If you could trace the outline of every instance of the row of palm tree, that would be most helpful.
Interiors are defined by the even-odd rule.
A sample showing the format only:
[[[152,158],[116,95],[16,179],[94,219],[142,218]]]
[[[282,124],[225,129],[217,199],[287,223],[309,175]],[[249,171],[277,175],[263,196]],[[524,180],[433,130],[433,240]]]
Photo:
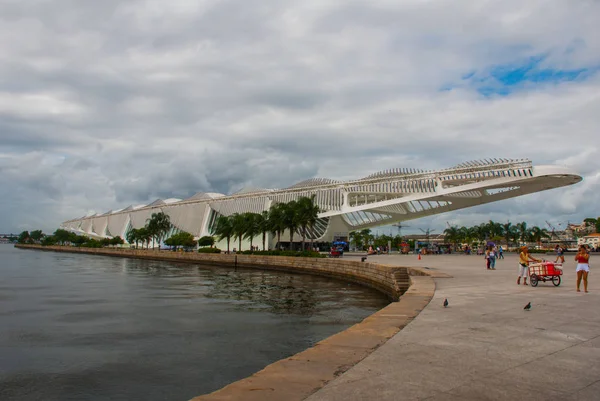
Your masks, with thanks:
[[[133,228],[126,233],[126,238],[129,244],[135,243],[137,248],[138,243],[146,244],[146,248],[149,248],[150,243],[155,241],[159,244],[171,230],[173,226],[171,224],[169,215],[162,212],[153,213],[149,219],[147,219],[145,226],[138,229]]]
[[[445,241],[453,244],[464,243],[482,242],[489,240],[496,242],[505,241],[508,248],[511,243],[515,244],[519,242],[523,243],[528,242],[535,242],[539,244],[545,239],[550,239],[551,235],[545,228],[541,228],[536,226],[528,227],[526,222],[521,222],[514,224],[510,222],[504,223],[495,222],[491,220],[489,222],[469,227],[450,226],[444,230],[445,237]]]
[[[217,219],[212,232],[220,241],[226,238],[227,244],[227,252],[229,252],[231,239],[238,240],[238,250],[241,250],[241,239],[248,239],[252,250],[254,237],[262,236],[262,249],[266,251],[266,242],[267,232],[277,236],[277,243],[281,244],[281,236],[285,230],[289,230],[290,250],[296,233],[302,237],[302,249],[304,250],[309,231],[317,222],[320,209],[315,203],[314,196],[311,197],[303,197],[287,203],[274,203],[269,210],[261,213],[236,213],[229,216],[220,215]]]

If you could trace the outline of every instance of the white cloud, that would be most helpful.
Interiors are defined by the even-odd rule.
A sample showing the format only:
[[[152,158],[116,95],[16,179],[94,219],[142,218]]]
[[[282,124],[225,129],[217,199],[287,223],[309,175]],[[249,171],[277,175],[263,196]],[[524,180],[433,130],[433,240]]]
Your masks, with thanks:
[[[600,193],[597,133],[600,127],[600,82],[598,73],[580,81],[528,85],[508,96],[485,97],[461,80],[464,75],[544,54],[540,69],[593,69],[600,66],[599,3],[594,1],[505,1],[501,2],[391,1],[186,1],[165,2],[150,0],[88,2],[4,1],[0,7],[0,158],[0,197],[3,201],[0,232],[41,227],[50,231],[65,219],[80,216],[93,209],[99,212],[167,197],[184,197],[198,191],[232,192],[244,186],[283,187],[316,175],[348,180],[391,167],[444,168],[466,160],[490,157],[529,157],[537,164],[568,164],[585,175],[582,184],[411,223],[415,226],[433,224],[443,230],[446,221],[476,223],[490,219],[525,219],[536,225],[548,220],[573,221],[600,214],[593,201]]]

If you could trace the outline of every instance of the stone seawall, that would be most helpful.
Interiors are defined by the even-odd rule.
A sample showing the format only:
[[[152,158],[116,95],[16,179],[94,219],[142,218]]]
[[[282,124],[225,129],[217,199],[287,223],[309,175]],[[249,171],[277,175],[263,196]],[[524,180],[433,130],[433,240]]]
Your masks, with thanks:
[[[330,258],[307,258],[276,256],[261,256],[237,254],[203,254],[195,252],[180,252],[133,249],[107,248],[81,248],[61,246],[18,245],[17,248],[59,252],[80,253],[108,256],[204,264],[233,267],[242,267],[284,271],[296,273],[319,275],[348,281],[371,287],[385,294],[393,301],[397,301],[410,285],[408,268],[403,267],[390,266],[372,263]]]
[[[278,270],[296,273],[313,274],[337,278],[376,288],[395,301],[362,321],[339,333],[322,340],[307,350],[268,365],[262,370],[244,379],[234,382],[215,392],[197,397],[191,401],[301,401],[359,362],[388,340],[414,319],[429,303],[435,293],[435,283],[427,271],[412,267],[402,267],[347,260],[266,256],[207,254],[102,248],[44,247],[33,245],[15,245],[19,248],[49,251],[66,252],[169,261]]]

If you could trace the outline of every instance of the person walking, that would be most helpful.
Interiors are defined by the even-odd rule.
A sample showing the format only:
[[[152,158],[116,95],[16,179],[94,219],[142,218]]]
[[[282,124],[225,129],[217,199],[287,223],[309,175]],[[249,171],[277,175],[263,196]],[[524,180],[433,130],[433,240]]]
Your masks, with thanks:
[[[555,263],[558,263],[560,259],[561,264],[564,264],[564,248],[561,246],[563,245],[557,245],[556,248],[557,257],[556,258]]]
[[[502,245],[500,245],[498,251],[498,259],[504,259],[503,253],[503,249]]]
[[[540,260],[533,258],[529,253],[527,246],[522,246],[520,250],[521,250],[519,257],[519,275],[517,281],[518,286],[523,276],[523,285],[528,285],[527,283],[529,262],[532,261],[536,262],[540,262]]]
[[[580,285],[583,278],[584,285],[584,291],[588,294],[588,285],[589,263],[589,254],[585,246],[581,245],[578,252],[575,257],[575,261],[577,261],[577,266],[576,270],[577,276],[577,292],[580,292]]]
[[[492,246],[488,246],[488,247],[485,253],[485,257],[486,261],[487,269],[495,270],[495,254],[494,249]]]

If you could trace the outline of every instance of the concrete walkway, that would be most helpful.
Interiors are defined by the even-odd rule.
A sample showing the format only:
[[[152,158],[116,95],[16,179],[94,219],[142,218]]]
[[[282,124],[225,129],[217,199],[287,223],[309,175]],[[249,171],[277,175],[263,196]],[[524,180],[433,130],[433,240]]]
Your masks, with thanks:
[[[495,272],[485,269],[483,257],[458,255],[426,256],[420,262],[415,255],[383,255],[368,258],[374,262],[404,266],[425,267],[449,274],[454,278],[436,278],[436,291],[433,300],[410,324],[365,359],[306,399],[312,401],[399,400],[600,400],[600,278],[594,272],[596,256],[591,256],[590,293],[575,292],[575,263],[569,254],[564,269],[563,282],[558,288],[549,283],[540,283],[537,288],[516,284],[517,255],[508,255],[497,263]],[[522,309],[529,301],[533,309],[528,312]],[[446,309],[441,306],[446,297],[451,305]]]

